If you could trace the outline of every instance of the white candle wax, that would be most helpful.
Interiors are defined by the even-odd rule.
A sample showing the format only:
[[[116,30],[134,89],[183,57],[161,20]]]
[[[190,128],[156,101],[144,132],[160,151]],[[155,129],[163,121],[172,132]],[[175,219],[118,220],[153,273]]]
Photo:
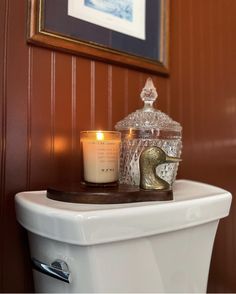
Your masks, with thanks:
[[[84,179],[86,182],[95,183],[109,183],[116,182],[119,177],[119,158],[120,142],[120,138],[117,139],[113,136],[109,136],[109,132],[96,132],[94,135],[94,132],[88,132],[86,137],[82,138],[81,140],[83,147],[83,157]]]

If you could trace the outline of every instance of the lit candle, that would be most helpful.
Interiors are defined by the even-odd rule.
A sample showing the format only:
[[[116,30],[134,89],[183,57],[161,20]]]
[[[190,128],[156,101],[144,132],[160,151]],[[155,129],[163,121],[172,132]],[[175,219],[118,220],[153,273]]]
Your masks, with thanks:
[[[119,168],[120,146],[120,133],[112,131],[82,131],[81,134],[81,139],[83,154],[83,171],[84,181],[89,183],[104,184],[110,183],[117,182],[119,177]]]

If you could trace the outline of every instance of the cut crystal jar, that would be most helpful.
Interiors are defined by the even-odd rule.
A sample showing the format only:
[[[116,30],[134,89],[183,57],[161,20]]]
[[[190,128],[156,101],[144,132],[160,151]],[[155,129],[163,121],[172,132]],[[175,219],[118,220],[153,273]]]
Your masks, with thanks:
[[[141,153],[146,147],[155,146],[162,148],[168,156],[180,157],[182,146],[182,128],[180,124],[174,121],[167,115],[159,110],[154,108],[153,105],[158,95],[154,86],[151,78],[148,78],[140,96],[144,103],[144,107],[130,114],[115,125],[115,129],[121,132],[122,139],[120,165],[120,178],[119,180],[121,184],[138,185],[140,181],[139,164],[139,157]],[[158,166],[156,171],[157,175],[169,183],[171,186],[175,180],[179,163],[167,163]]]

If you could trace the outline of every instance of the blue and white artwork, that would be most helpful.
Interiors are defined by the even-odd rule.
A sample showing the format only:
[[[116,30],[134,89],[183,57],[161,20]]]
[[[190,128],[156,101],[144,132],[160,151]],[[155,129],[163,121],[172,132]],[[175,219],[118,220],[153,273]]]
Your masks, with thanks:
[[[84,5],[93,9],[104,12],[105,13],[113,15],[113,16],[121,18],[131,22],[133,21],[133,1],[135,0],[84,0]]]
[[[145,25],[146,9],[146,0],[68,0],[68,15],[77,18],[81,20],[107,29],[113,31],[128,35],[143,40],[145,39],[146,29]]]

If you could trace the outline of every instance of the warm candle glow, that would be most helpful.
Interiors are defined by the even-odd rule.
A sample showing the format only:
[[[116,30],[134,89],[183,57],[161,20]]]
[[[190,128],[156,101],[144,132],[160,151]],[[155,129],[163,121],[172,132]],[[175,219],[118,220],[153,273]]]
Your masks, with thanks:
[[[98,140],[104,140],[104,134],[100,131],[99,130],[96,134],[97,141]]]

